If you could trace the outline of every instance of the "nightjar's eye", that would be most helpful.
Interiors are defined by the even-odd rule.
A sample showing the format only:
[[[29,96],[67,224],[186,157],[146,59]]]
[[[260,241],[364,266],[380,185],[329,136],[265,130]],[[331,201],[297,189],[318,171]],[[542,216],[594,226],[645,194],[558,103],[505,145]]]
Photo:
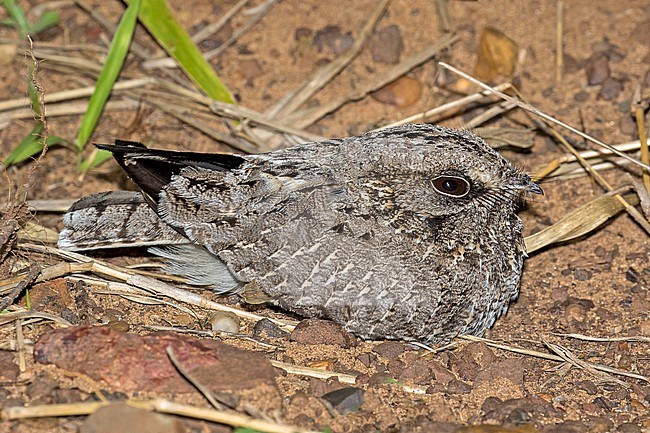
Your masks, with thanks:
[[[433,187],[441,194],[453,197],[463,197],[469,192],[470,188],[469,182],[462,177],[452,176],[439,176],[432,181]]]

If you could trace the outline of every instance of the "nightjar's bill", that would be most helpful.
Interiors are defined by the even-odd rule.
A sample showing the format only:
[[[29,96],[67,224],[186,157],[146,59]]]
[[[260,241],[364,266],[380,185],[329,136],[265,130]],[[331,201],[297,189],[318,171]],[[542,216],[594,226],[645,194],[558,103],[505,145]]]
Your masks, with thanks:
[[[59,248],[75,250],[145,245],[167,260],[168,271],[186,276],[192,284],[211,287],[218,292],[238,291],[262,293],[269,302],[306,317],[319,317],[334,320],[362,338],[379,339],[387,338],[436,343],[460,334],[482,334],[517,296],[525,251],[516,209],[525,192],[541,193],[541,189],[479,138],[469,132],[428,125],[406,125],[348,138],[327,140],[259,155],[204,154],[147,149],[141,144],[121,141],[97,147],[109,150],[142,192],[117,191],[89,196],[75,203],[64,217],[65,227],[59,239]]]

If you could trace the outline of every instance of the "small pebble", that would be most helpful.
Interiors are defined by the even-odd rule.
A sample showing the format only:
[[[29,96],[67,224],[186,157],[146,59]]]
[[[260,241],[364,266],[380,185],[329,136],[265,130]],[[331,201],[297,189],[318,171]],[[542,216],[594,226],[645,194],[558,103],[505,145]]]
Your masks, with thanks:
[[[579,304],[571,304],[566,307],[564,315],[568,323],[573,321],[581,323],[585,321],[586,312],[584,308]]]
[[[380,356],[384,358],[392,360],[400,356],[406,349],[406,345],[403,343],[395,341],[386,341],[376,345],[372,350],[374,352]]]
[[[313,43],[317,48],[319,52],[322,52],[325,47],[329,48],[333,54],[338,55],[346,51],[354,45],[354,38],[350,32],[343,34],[339,26],[329,25],[315,33],[313,40]]]
[[[586,269],[575,269],[574,272],[574,278],[579,281],[587,281],[591,279],[592,277],[592,272]]]
[[[610,76],[609,60],[604,54],[600,53],[591,56],[588,61],[586,66],[587,82],[590,85],[598,85],[604,83]]]
[[[598,96],[605,100],[615,100],[618,96],[624,89],[623,84],[620,80],[614,79],[610,77],[606,79],[603,83]]]
[[[373,61],[386,64],[396,64],[399,62],[401,54],[404,48],[401,32],[398,26],[394,25],[391,25],[376,32],[370,44]]]
[[[288,332],[283,330],[271,320],[267,318],[263,318],[257,322],[254,326],[253,331],[253,336],[256,338],[270,337],[271,338],[285,338],[290,335]]]
[[[417,79],[407,76],[403,76],[371,94],[371,97],[377,101],[382,103],[399,107],[407,107],[418,101],[422,92],[422,85]]]
[[[234,334],[239,333],[240,329],[240,320],[238,316],[231,312],[217,311],[212,313],[209,317],[209,322],[213,331],[221,332],[225,332]]]
[[[343,415],[357,411],[363,402],[363,398],[365,391],[362,389],[354,387],[347,387],[327,393],[321,397],[321,398],[331,405],[334,410]]]

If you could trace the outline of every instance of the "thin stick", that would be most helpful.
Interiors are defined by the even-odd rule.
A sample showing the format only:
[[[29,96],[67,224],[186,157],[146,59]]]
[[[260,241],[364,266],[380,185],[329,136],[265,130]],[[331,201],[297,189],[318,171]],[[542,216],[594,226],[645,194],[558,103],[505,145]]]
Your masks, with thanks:
[[[34,264],[30,266],[28,271],[21,280],[11,291],[0,300],[0,311],[4,310],[15,301],[16,298],[31,284],[36,280],[40,272],[40,266]]]
[[[51,93],[47,93],[47,103],[49,104],[66,100],[82,98],[91,96],[95,89],[95,86],[81,88]],[[113,92],[141,87],[154,83],[157,81],[154,77],[148,77],[119,81],[113,86],[112,91]],[[0,102],[0,111],[4,111],[17,108],[29,107],[30,101],[28,97],[24,97]],[[51,104],[47,106],[48,110],[47,114],[50,115]]]
[[[26,349],[24,339],[23,328],[22,326],[23,324],[21,319],[16,319],[16,341],[17,343],[16,348],[18,357],[18,361],[19,371],[23,374],[26,370],[26,360],[25,355]]]
[[[278,132],[290,134],[298,137],[302,137],[310,141],[322,141],[325,137],[300,129],[287,125],[283,122],[270,119],[263,114],[245,107],[238,105],[229,104],[214,100],[210,104],[210,109],[217,114],[237,120],[248,120],[254,123],[274,130]]]
[[[452,28],[451,19],[448,6],[448,0],[435,0],[435,6],[436,10],[440,23],[441,28],[444,32],[448,33],[452,32]]]
[[[55,117],[72,115],[86,113],[88,106],[88,102],[76,102],[72,103],[64,103],[52,105],[48,105],[47,110],[47,117]],[[14,120],[23,119],[29,119],[33,118],[33,112],[29,109],[20,109],[7,112],[0,115],[0,124]],[[128,110],[136,108],[140,106],[139,102],[127,100],[116,101],[110,101],[104,106],[104,111],[113,111]]]
[[[221,16],[219,20],[213,23],[209,24],[205,27],[193,35],[191,39],[196,45],[203,41],[209,37],[213,34],[218,32],[227,22],[231,20],[233,16],[239,12],[250,0],[241,0],[234,5],[231,9]]]
[[[641,153],[641,160],[648,165],[650,162],[650,153],[648,147],[647,136],[647,132],[645,124],[645,107],[642,103],[641,86],[639,83],[635,89],[633,98],[634,100],[634,111],[638,130]],[[650,193],[650,172],[646,168],[642,173],[643,184],[647,192]]]
[[[456,42],[459,38],[454,35],[445,35],[434,44],[424,49],[410,58],[405,60],[394,66],[384,73],[379,75],[368,82],[362,87],[352,91],[348,94],[334,99],[310,112],[305,115],[296,113],[283,119],[286,123],[292,124],[300,128],[306,128],[330,113],[335,111],[349,102],[360,100],[372,92],[381,88],[407,73],[412,69],[427,61],[452,44]]]
[[[280,361],[270,360],[271,364],[275,367],[283,370],[290,374],[298,375],[316,378],[325,379],[336,377],[340,382],[353,385],[356,384],[356,376],[348,374],[318,369],[286,363]],[[408,386],[404,385],[400,387],[406,392],[417,394],[426,394],[426,388],[417,386]]]
[[[176,107],[172,105],[163,104],[152,98],[144,97],[143,101],[191,126],[217,141],[224,143],[237,150],[247,153],[258,153],[265,149],[259,149],[251,145],[247,142],[233,137],[229,135],[222,133],[200,121],[184,113]]]
[[[564,66],[563,59],[563,15],[564,3],[562,0],[558,0],[556,7],[556,84],[562,83]]]
[[[283,97],[279,101],[264,112],[265,116],[272,119],[283,118],[288,114],[293,112],[320,90],[345,68],[359,53],[371,34],[374,28],[386,9],[390,0],[378,0],[363,28],[355,41],[353,46],[333,61],[315,72],[309,77],[296,89]]]
[[[558,125],[601,147],[607,149],[613,153],[630,161],[635,164],[650,171],[650,165],[642,162],[620,151],[614,147],[599,140],[543,112],[532,106],[495,89],[464,72],[444,62],[438,62],[439,65],[493,93],[505,100],[513,102],[519,107],[540,117],[550,122]]]
[[[287,123],[270,119],[263,114],[251,109],[239,105],[229,104],[214,100],[206,96],[173,83],[166,81],[159,81],[160,86],[177,94],[192,100],[200,104],[208,107],[214,112],[221,115],[239,120],[249,120],[256,124],[275,130],[279,132],[305,138],[312,141],[319,141],[324,138],[320,136],[301,129],[298,129]]]
[[[469,95],[434,108],[408,117],[384,126],[378,129],[378,130],[402,125],[408,123],[418,123],[433,122],[442,114],[449,116],[458,112],[470,104],[481,100],[488,96],[492,95],[492,91],[484,90],[479,92]],[[511,83],[502,83],[494,88],[500,91],[504,91],[511,87]]]
[[[199,380],[183,367],[179,360],[175,356],[173,349],[170,344],[166,349],[166,353],[169,358],[171,362],[182,376],[188,381],[204,396],[213,407],[218,410],[224,410],[225,408],[216,400],[212,394],[209,389],[202,384]]]
[[[596,370],[593,365],[580,359],[567,348],[560,345],[554,344],[547,341],[542,341],[546,346],[560,357],[566,362],[575,367],[585,370],[598,378],[600,381],[608,383],[615,383],[623,386],[628,387],[628,384],[604,372]]]
[[[480,125],[497,116],[511,110],[517,106],[509,101],[504,101],[492,107],[473,118],[464,124],[462,128],[465,129],[471,129],[475,128]]]

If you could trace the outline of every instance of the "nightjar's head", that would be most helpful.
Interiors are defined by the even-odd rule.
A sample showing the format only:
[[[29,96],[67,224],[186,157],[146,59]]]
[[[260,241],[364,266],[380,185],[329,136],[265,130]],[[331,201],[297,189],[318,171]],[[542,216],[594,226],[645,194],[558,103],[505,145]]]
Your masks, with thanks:
[[[468,131],[460,131],[432,125],[406,125],[366,134],[363,138],[374,144],[369,150],[373,155],[365,184],[370,192],[385,210],[400,213],[412,213],[425,218],[438,218],[458,214],[486,215],[496,213],[513,214],[521,199],[526,193],[542,194],[541,188],[531,181],[530,177],[514,167],[481,139]],[[371,173],[378,173],[375,178]]]

